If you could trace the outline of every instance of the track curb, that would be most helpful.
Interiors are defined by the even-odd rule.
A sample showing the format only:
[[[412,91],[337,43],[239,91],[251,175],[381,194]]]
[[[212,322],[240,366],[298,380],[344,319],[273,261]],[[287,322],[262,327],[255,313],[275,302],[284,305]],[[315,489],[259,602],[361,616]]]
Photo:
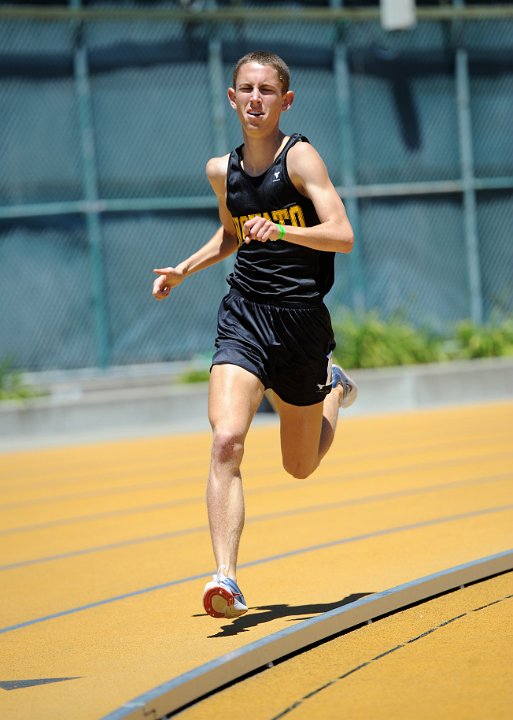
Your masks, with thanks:
[[[288,655],[305,649],[313,644],[418,602],[426,600],[440,594],[513,569],[513,548],[503,552],[482,558],[438,572],[363,598],[289,628],[284,629],[202,665],[167,682],[128,702],[100,720],[145,720],[149,717],[159,720],[176,712],[192,702],[249,673],[262,668]]]

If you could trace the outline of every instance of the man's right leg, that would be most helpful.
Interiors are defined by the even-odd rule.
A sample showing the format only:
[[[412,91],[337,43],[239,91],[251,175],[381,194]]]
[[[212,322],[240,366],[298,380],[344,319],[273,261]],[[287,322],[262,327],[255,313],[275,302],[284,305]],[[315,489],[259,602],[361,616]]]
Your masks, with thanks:
[[[209,390],[209,417],[213,434],[211,461],[207,490],[207,504],[211,537],[217,568],[224,567],[223,574],[235,581],[239,543],[244,523],[244,501],[240,468],[244,450],[244,442],[252,420],[262,400],[264,388],[260,380],[254,375],[244,369],[234,365],[224,364],[212,367]]]

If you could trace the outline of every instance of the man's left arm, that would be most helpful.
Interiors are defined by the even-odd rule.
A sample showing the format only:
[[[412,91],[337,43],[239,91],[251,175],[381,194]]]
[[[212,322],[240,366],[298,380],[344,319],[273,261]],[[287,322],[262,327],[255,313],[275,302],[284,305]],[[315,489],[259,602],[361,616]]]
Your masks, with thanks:
[[[297,143],[290,150],[287,156],[287,168],[289,176],[298,191],[312,201],[320,221],[318,225],[310,227],[286,226],[284,240],[300,245],[323,251],[348,253],[352,250],[354,239],[353,231],[341,199],[333,186],[326,167],[318,152],[309,143]],[[280,232],[278,225],[259,217],[255,217],[246,222],[244,228],[248,240],[258,240],[263,242],[278,239]]]

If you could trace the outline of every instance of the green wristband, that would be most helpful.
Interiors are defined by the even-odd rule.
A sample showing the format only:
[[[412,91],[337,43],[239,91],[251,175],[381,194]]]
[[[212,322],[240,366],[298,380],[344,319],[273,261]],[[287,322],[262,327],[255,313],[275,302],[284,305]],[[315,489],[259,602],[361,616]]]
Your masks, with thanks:
[[[281,240],[284,238],[285,234],[285,228],[282,224],[278,223],[277,222],[277,226],[279,229],[279,234],[278,239]]]

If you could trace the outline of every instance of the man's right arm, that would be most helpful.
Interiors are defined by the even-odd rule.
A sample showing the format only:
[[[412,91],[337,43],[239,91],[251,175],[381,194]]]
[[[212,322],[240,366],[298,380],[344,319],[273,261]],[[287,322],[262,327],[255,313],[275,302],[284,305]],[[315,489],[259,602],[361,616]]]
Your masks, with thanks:
[[[207,164],[207,176],[218,199],[220,217],[222,224],[210,240],[195,253],[175,267],[160,268],[153,270],[158,276],[154,282],[152,295],[159,301],[167,297],[172,289],[178,285],[189,275],[212,265],[227,257],[237,249],[238,243],[230,214],[226,206],[226,172],[228,156],[219,158],[212,158]]]

